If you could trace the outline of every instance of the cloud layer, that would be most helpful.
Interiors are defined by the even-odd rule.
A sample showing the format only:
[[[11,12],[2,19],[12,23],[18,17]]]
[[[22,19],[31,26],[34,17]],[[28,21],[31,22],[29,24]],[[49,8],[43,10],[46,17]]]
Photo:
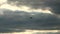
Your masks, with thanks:
[[[60,0],[8,0],[8,4],[10,4],[18,6],[25,6],[35,9],[46,9],[48,7],[52,9],[50,9],[53,13],[58,14],[60,14]]]
[[[14,11],[7,9],[0,9],[1,14],[0,15],[0,32],[23,32],[28,29],[33,30],[57,30],[55,29],[60,30],[60,16],[58,19],[57,14],[58,15],[60,15],[60,0],[7,0],[7,3],[10,5],[16,5],[18,7],[22,6],[26,6],[30,8],[31,10],[35,9],[33,10],[40,9],[44,9],[42,10],[48,9],[52,11],[50,12],[55,13],[53,14],[45,13],[39,13],[38,11],[36,12],[30,12],[30,14],[28,10],[28,12],[24,11],[21,11],[16,9],[16,11]],[[56,14],[55,16],[54,14]],[[55,34],[54,32],[53,34]],[[5,7],[6,7],[6,6],[5,5]],[[9,7],[9,6],[8,5],[8,7]],[[11,8],[11,7],[10,6],[10,8]],[[13,9],[14,9],[14,8],[13,7]],[[25,8],[24,7],[24,9],[25,9]],[[51,9],[49,9],[49,8],[50,8]],[[58,33],[59,33],[59,32],[58,31]],[[38,32],[38,34],[39,34],[39,33]],[[49,34],[49,33],[48,32],[48,34]]]
[[[19,10],[14,11],[7,9],[0,9],[3,10],[3,15],[0,15],[0,32],[21,32],[27,30],[25,29],[38,30],[50,30],[55,29],[59,30],[60,28],[60,18],[59,18],[56,16],[52,14],[46,13],[33,12],[27,13],[29,12],[21,11],[17,11]],[[32,14],[33,14],[33,15],[32,16]]]

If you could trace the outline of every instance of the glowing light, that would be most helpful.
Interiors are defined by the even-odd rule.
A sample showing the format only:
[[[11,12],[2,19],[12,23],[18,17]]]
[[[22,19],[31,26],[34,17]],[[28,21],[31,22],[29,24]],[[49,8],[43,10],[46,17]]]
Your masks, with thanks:
[[[16,10],[27,11],[28,11],[29,8],[25,6],[18,7],[16,6],[12,6],[8,4],[5,4],[0,7],[0,8],[4,8],[9,9],[15,11]]]
[[[22,10],[29,11],[30,8],[26,6],[22,6],[20,7]]]
[[[24,32],[18,32],[6,33],[0,33],[1,34],[29,34],[38,33],[38,32],[42,34],[45,33],[45,34],[50,33],[48,32],[55,33],[60,32],[60,30],[27,30]]]
[[[7,0],[0,0],[0,4],[7,2]]]
[[[12,10],[15,10],[20,9],[14,6],[11,6],[7,4],[5,4],[0,7],[0,8],[4,8]]]
[[[18,7],[13,5],[13,6],[6,3],[7,4],[3,4],[0,8],[3,8],[13,10],[13,11],[17,10],[29,12],[39,12],[44,13],[48,13],[52,14],[50,10],[49,9],[51,8],[46,8],[45,10],[41,9],[31,9],[31,8],[26,6],[22,6]],[[3,0],[1,0],[1,1],[2,1]]]
[[[13,34],[30,34],[37,33],[38,32],[43,34],[44,32],[45,34],[49,32],[55,33],[59,31],[57,30],[27,30],[24,32],[16,32],[18,33],[14,32]]]
[[[42,10],[44,9],[36,9],[38,10],[34,9],[32,9],[29,11],[36,12],[47,13],[53,14],[52,13],[49,9]]]

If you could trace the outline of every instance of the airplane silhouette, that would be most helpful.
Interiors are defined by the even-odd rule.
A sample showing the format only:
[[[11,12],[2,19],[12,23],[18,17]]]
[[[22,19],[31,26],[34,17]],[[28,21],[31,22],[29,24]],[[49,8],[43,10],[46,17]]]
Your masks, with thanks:
[[[32,17],[29,18],[32,19]]]

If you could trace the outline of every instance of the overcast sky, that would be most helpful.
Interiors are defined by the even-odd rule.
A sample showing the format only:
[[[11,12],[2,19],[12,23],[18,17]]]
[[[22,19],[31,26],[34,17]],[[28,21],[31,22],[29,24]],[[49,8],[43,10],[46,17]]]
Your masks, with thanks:
[[[27,29],[34,30],[57,30],[55,29],[60,30],[60,1],[58,0],[0,0],[0,32],[23,32]]]

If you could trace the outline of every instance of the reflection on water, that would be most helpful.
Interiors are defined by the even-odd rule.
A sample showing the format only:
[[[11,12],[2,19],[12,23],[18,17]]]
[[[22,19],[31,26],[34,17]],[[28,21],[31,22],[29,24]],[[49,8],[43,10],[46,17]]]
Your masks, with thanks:
[[[6,33],[0,33],[1,34],[60,34],[60,30],[27,30],[24,32],[18,32]]]

